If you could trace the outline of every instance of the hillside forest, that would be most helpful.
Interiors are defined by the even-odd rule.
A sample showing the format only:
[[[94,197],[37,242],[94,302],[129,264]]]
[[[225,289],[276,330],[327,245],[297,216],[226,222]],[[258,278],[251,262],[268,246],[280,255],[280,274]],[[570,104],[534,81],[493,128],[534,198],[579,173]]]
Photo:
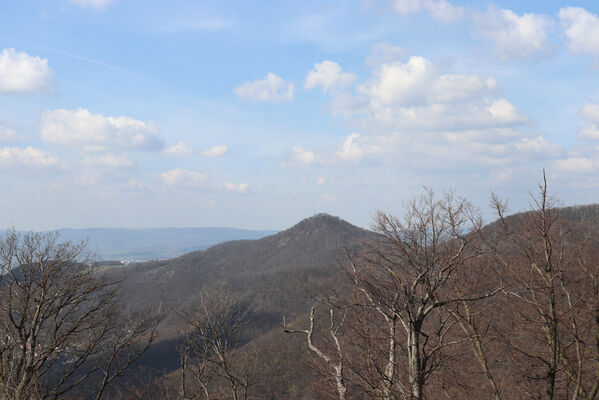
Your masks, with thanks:
[[[360,229],[336,217],[318,214],[284,231],[256,240],[236,240],[175,258],[112,268],[97,265],[84,243],[61,242],[56,234],[7,232],[0,241],[0,398],[9,400],[42,399],[162,399],[166,400],[267,399],[413,399],[596,399],[599,388],[599,205],[564,207],[550,195],[545,177],[530,196],[530,210],[515,214],[509,212],[507,201],[493,195],[490,202],[496,221],[484,225],[480,211],[467,200],[450,193],[438,196],[428,189],[406,204],[402,215],[375,212],[371,230]]]

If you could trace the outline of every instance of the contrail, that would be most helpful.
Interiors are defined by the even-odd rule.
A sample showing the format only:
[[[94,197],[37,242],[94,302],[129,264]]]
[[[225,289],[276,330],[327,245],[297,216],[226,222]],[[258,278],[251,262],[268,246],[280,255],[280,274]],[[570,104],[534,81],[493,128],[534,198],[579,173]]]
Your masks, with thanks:
[[[50,47],[31,42],[27,42],[31,45],[51,52],[52,52],[83,61],[102,66],[111,69],[136,75],[145,79],[150,79],[147,77],[137,72],[124,68],[110,64],[97,60],[75,54]]]

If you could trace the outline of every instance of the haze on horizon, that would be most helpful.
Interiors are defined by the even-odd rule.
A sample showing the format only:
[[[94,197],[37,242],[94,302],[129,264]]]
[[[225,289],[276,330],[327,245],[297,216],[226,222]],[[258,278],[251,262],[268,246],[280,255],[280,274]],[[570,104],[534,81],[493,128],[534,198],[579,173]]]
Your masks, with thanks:
[[[291,1],[287,2],[114,0],[27,0],[3,3],[0,30],[0,175],[5,188],[0,199],[0,226],[26,230],[92,227],[226,226],[251,229],[283,229],[308,216],[324,211],[360,226],[368,226],[376,208],[401,215],[402,204],[427,186],[438,192],[452,189],[486,211],[491,191],[512,200],[511,211],[528,208],[526,193],[538,182],[543,168],[547,169],[551,191],[567,204],[596,203],[599,191],[599,3],[584,0],[571,8],[558,1],[511,1],[479,2],[428,0]]]

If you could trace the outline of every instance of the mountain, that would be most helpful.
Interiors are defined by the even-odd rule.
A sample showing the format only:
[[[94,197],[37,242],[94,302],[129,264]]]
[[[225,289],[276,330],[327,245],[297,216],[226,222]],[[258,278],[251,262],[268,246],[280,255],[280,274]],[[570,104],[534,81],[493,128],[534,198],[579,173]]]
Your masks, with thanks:
[[[147,368],[167,372],[177,369],[179,360],[177,351],[183,326],[177,317],[177,308],[190,303],[206,288],[223,288],[251,304],[252,312],[251,320],[246,329],[248,342],[261,349],[273,340],[280,341],[285,340],[279,326],[284,315],[291,320],[305,314],[313,302],[310,297],[320,287],[329,287],[343,281],[343,273],[338,266],[345,256],[345,248],[354,249],[363,241],[373,237],[373,233],[353,225],[339,218],[325,214],[319,214],[302,221],[287,230],[256,240],[238,240],[220,244],[201,251],[197,251],[171,259],[134,264],[126,269],[117,268],[109,271],[124,279],[123,283],[127,303],[135,307],[156,304],[164,297],[170,314],[163,325],[162,339],[146,357],[144,363]],[[300,338],[293,338],[297,346],[288,349],[291,361],[303,348]],[[305,376],[311,375],[307,367],[303,364],[300,375]]]
[[[300,222],[287,230],[256,240],[236,240],[216,245],[205,250],[192,252],[176,258],[135,264],[128,268],[125,275],[128,296],[142,304],[152,303],[159,300],[159,296],[164,295],[176,303],[190,299],[204,287],[225,287],[231,291],[247,293],[254,289],[257,284],[266,284],[269,280],[288,278],[294,280],[307,271],[317,271],[330,270],[344,255],[344,247],[356,246],[359,242],[372,236],[371,232],[355,226],[339,218],[325,214],[318,214]]]
[[[205,249],[216,244],[233,240],[246,239],[257,239],[274,233],[274,231],[260,231],[228,228],[211,227],[207,228],[157,228],[143,229],[109,228],[67,229],[58,229],[61,239],[76,242],[87,241],[89,247],[100,259],[109,260],[142,261],[171,258],[194,251]]]

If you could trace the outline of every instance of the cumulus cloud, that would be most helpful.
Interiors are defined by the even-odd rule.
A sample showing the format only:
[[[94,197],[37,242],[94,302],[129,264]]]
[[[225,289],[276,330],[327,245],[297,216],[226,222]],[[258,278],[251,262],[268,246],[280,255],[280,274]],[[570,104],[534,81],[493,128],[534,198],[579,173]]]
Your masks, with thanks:
[[[360,91],[368,95],[373,103],[384,105],[395,104],[422,103],[426,97],[426,94],[434,77],[435,73],[433,66],[429,61],[422,57],[412,56],[407,63],[398,62],[382,64],[380,68],[375,71],[375,77],[368,84],[361,87]]]
[[[0,142],[4,143],[9,142],[18,141],[22,139],[22,136],[20,135],[15,131],[9,128],[2,126],[0,126]]]
[[[48,63],[48,59],[43,59],[38,56],[31,56],[24,52],[19,52],[12,48],[7,48],[0,51],[0,93],[37,93],[52,90],[55,80],[54,74]]]
[[[570,158],[557,160],[554,164],[554,168],[559,171],[568,172],[589,172],[595,170],[599,167],[599,161],[584,157],[572,157]]]
[[[144,183],[132,178],[125,182],[120,186],[123,189],[137,193],[139,193],[143,191],[152,191],[155,189],[154,186]]]
[[[489,105],[488,110],[494,121],[498,124],[510,124],[520,122],[524,122],[525,118],[519,113],[515,106],[505,99],[499,99],[494,101]]]
[[[290,163],[297,165],[297,164],[302,165],[314,165],[319,163],[319,159],[313,151],[306,150],[299,146],[292,146],[292,152],[291,156],[292,162]]]
[[[599,104],[587,104],[582,107],[581,113],[583,117],[594,123],[599,123]]]
[[[160,177],[163,183],[168,186],[191,187],[199,187],[204,186],[209,176],[209,172],[199,171],[193,171],[185,169],[174,169],[167,171],[160,174]]]
[[[539,14],[527,13],[520,16],[510,10],[497,8],[492,6],[484,13],[473,14],[474,28],[473,35],[488,40],[494,44],[493,56],[501,60],[522,59],[530,58],[549,53],[548,29],[552,26],[552,21],[547,17]]]
[[[578,135],[578,138],[585,140],[599,140],[599,127],[594,124],[589,126],[583,127],[580,131]]]
[[[293,146],[289,162],[281,164],[282,167],[303,166],[332,166],[341,163],[358,163],[364,158],[378,154],[381,150],[379,146],[372,144],[370,139],[357,133],[352,133],[345,138],[334,150],[318,153],[313,152],[315,151],[305,149],[299,146]],[[317,183],[322,186],[325,182],[324,178],[318,178]]]
[[[475,128],[507,126],[526,122],[526,118],[519,113],[515,106],[505,99],[497,99],[498,85],[494,79],[473,74],[439,74],[431,62],[422,57],[413,56],[405,63],[399,61],[383,64],[374,69],[373,76],[357,89],[364,96],[360,99],[348,97],[335,99],[331,108],[333,113],[349,117],[359,116],[362,124],[377,125],[379,129],[440,130],[463,130]]]
[[[428,11],[432,17],[438,20],[445,22],[450,22],[457,21],[463,18],[466,13],[464,8],[455,6],[445,0],[440,0],[436,1],[424,1],[424,6]]]
[[[122,169],[133,168],[135,164],[127,155],[105,154],[99,155],[87,155],[84,157],[83,164],[87,166],[102,168],[113,169]]]
[[[372,65],[372,76],[357,86],[357,94],[345,92],[333,93],[330,109],[332,114],[345,119],[349,125],[359,127],[360,134],[353,133],[343,139],[339,145],[327,152],[319,153],[300,148],[292,153],[292,164],[330,166],[345,163],[356,163],[375,158],[384,163],[394,163],[400,161],[405,168],[435,168],[434,164],[453,167],[478,165],[483,167],[501,168],[512,167],[526,160],[554,159],[564,155],[564,149],[536,133],[527,132],[529,125],[528,120],[512,102],[502,97],[500,85],[493,77],[467,73],[441,73],[438,67],[424,57],[412,56],[406,60],[395,60]],[[302,164],[298,163],[302,159],[306,161]]]
[[[163,154],[170,157],[184,157],[193,155],[194,151],[191,147],[180,141],[174,145],[167,148],[163,150]]]
[[[407,14],[411,13],[416,12],[422,9],[423,4],[423,0],[396,0],[394,3],[394,7],[397,12],[401,14]]]
[[[229,152],[229,148],[225,145],[218,145],[211,147],[203,151],[201,154],[206,157],[218,157],[226,154]]]
[[[87,110],[82,108],[75,110],[60,109],[43,112],[41,124],[41,136],[44,141],[63,145],[79,147],[86,151],[125,150],[160,150],[163,146],[163,142],[158,136],[158,129],[153,123],[140,121],[126,116],[113,117],[94,114]]]
[[[530,154],[533,153],[540,154],[544,155],[548,157],[553,157],[557,156],[561,154],[563,150],[560,146],[554,144],[548,141],[542,136],[539,136],[531,138],[522,138],[514,142],[513,146],[517,151]]]
[[[345,138],[335,153],[336,158],[342,161],[354,162],[358,162],[368,155],[376,154],[379,150],[377,146],[369,144],[359,133],[353,133]]]
[[[582,117],[591,123],[591,125],[583,127],[578,134],[578,139],[589,140],[599,140],[599,104],[587,104],[582,107],[581,112]]]
[[[426,10],[432,18],[445,22],[453,22],[462,19],[465,15],[465,9],[454,5],[445,0],[396,0],[393,4],[395,10],[399,13],[404,15],[424,10]]]
[[[311,89],[318,86],[322,87],[323,93],[326,93],[329,89],[337,87],[344,87],[349,85],[357,79],[356,75],[352,73],[342,72],[341,68],[337,62],[329,61],[322,61],[324,62],[314,64],[314,69],[309,71],[304,81],[304,88]]]
[[[497,91],[499,85],[493,78],[476,75],[450,74],[439,75],[431,62],[422,57],[412,56],[406,63],[396,62],[382,64],[375,72],[374,77],[367,85],[362,85],[359,89],[362,93],[367,94],[373,103],[377,105],[419,105],[429,103],[444,103],[470,99],[487,95]]]
[[[498,89],[498,84],[493,78],[476,75],[445,74],[438,77],[432,87],[432,100],[438,102],[449,102],[459,100],[466,100],[491,93]]]
[[[116,0],[69,0],[70,3],[73,4],[80,6],[87,7],[98,10],[105,10],[109,5],[115,1]]]
[[[0,149],[0,166],[10,168],[24,168],[38,170],[62,168],[62,163],[58,158],[47,152],[33,147],[20,148],[14,147],[5,147]]]
[[[281,77],[271,72],[267,74],[264,78],[245,82],[232,90],[241,99],[251,100],[259,102],[276,103],[289,102],[293,100],[294,90],[294,83],[284,81]]]
[[[230,182],[226,182],[225,184],[224,182],[224,186],[227,190],[238,193],[247,193],[249,187],[248,183],[244,183],[236,184]]]
[[[590,13],[583,8],[577,7],[568,7],[560,9],[558,16],[563,26],[565,35],[569,41],[568,45],[571,51],[578,53],[588,53],[594,55],[599,55],[599,16]]]

